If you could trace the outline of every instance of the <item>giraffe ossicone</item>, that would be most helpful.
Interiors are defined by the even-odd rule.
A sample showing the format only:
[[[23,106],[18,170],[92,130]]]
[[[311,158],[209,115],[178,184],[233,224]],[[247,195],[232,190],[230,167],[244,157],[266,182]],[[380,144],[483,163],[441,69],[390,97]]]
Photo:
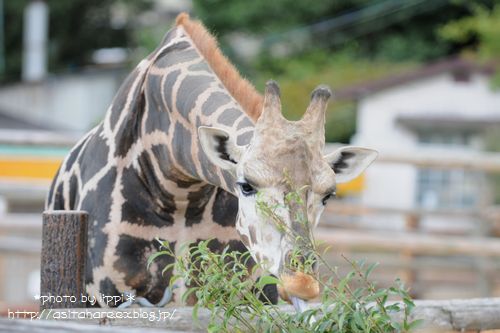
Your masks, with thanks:
[[[103,121],[80,140],[62,163],[48,194],[46,210],[86,210],[89,214],[88,263],[86,269],[87,293],[106,307],[101,295],[117,296],[129,291],[153,304],[159,303],[168,285],[172,271],[162,274],[163,268],[172,262],[173,257],[161,256],[147,269],[147,258],[159,248],[156,238],[166,241],[175,253],[183,243],[213,238],[211,245],[215,251],[228,246],[235,251],[250,251],[254,259],[284,281],[279,295],[286,300],[295,297],[307,300],[316,296],[318,289],[312,274],[288,270],[285,262],[296,243],[256,208],[258,199],[281,204],[292,189],[287,178],[300,189],[302,204],[275,211],[289,229],[309,238],[327,200],[334,193],[336,184],[356,177],[376,158],[376,151],[357,147],[346,147],[323,157],[325,111],[331,93],[328,87],[320,86],[313,92],[310,105],[300,121],[289,121],[282,116],[279,89],[275,82],[268,82],[264,98],[244,79],[221,53],[215,40],[200,23],[192,20],[185,14],[181,14],[158,48],[135,68],[122,85],[107,112]],[[182,287],[173,291],[175,301],[180,302]],[[302,214],[311,224],[299,223],[295,217]]]

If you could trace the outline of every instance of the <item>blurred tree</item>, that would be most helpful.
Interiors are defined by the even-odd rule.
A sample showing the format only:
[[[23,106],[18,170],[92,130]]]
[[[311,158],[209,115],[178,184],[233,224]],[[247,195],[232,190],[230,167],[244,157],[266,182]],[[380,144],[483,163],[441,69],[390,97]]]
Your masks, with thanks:
[[[322,20],[347,10],[366,5],[372,0],[347,0],[325,1],[270,0],[255,0],[251,1],[243,0],[193,0],[194,11],[202,20],[207,26],[213,29],[222,35],[236,30],[254,34],[271,33],[297,27],[299,25],[311,24]]]
[[[3,1],[4,11],[4,36],[5,68],[1,78],[4,80],[7,78],[16,79],[20,77],[20,73],[22,64],[22,36],[23,23],[22,19],[23,17],[23,10],[28,1],[24,0],[20,0],[18,1]]]
[[[471,2],[490,9],[499,0],[453,0],[408,0],[404,2],[389,0],[340,0],[332,1],[262,0],[247,1],[243,0],[193,0],[194,12],[210,29],[223,36],[236,31],[260,35],[273,42],[288,38],[295,42],[294,37],[299,36],[301,32],[311,35],[313,42],[304,52],[310,52],[313,48],[336,49],[345,46],[347,42],[354,40],[358,43],[360,55],[364,57],[385,59],[391,61],[411,60],[424,61],[435,59],[454,53],[472,41],[461,41],[443,40],[436,31],[441,26],[447,23],[470,15],[472,11]]]
[[[474,44],[482,57],[487,59],[491,59],[500,56],[500,1],[493,8],[489,8],[476,4],[472,6],[473,11],[473,15],[446,24],[440,31],[441,34],[444,38],[463,43],[478,40]]]
[[[301,43],[301,38],[311,39],[304,49],[297,48],[295,52],[285,57],[276,57],[270,52],[261,52],[255,63],[247,64],[232,57],[246,75],[250,76],[260,90],[267,79],[273,78],[279,81],[282,87],[284,110],[289,118],[297,119],[307,107],[309,93],[317,83],[329,83],[334,90],[365,81],[379,78],[416,66],[418,62],[427,62],[454,54],[476,42],[472,39],[456,40],[442,38],[438,31],[445,24],[467,17],[473,13],[470,3],[478,4],[485,8],[492,8],[499,0],[408,0],[404,1],[374,0],[299,1],[295,0],[231,0],[193,0],[195,13],[210,29],[218,34],[226,53],[231,56],[235,54],[224,41],[224,35],[239,31],[263,36],[265,42],[288,41],[291,48]],[[354,103],[333,102],[327,116],[327,137],[328,141],[348,142],[355,129]]]
[[[133,45],[132,31],[134,27],[133,22],[129,21],[122,24],[113,24],[112,17],[112,8],[118,4],[124,4],[131,14],[151,6],[152,0],[73,0],[69,1],[53,0],[46,0],[49,7],[49,71],[64,71],[79,68],[89,63],[92,51],[100,48],[115,47],[127,47]],[[6,27],[5,34],[6,70],[1,80],[16,80],[20,77],[23,37],[22,33],[23,27],[23,10],[30,0],[9,0],[4,2],[5,23]]]
[[[472,42],[472,50],[479,55],[479,58],[484,61],[492,61],[500,59],[500,0],[493,8],[489,8],[483,5],[476,4],[472,4],[473,15],[449,23],[440,29],[440,34],[446,39],[461,43]],[[500,73],[496,74],[493,83],[496,87],[500,86]],[[471,49],[467,47],[466,51],[469,52]]]

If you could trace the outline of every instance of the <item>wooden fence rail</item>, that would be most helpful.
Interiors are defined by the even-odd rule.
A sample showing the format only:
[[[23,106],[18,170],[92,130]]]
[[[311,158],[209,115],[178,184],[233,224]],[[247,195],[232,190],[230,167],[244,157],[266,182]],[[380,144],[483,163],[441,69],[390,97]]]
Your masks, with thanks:
[[[51,309],[44,312],[41,318],[50,320],[32,321],[11,319],[0,319],[0,331],[23,332],[50,332],[57,331],[86,332],[119,332],[123,330],[127,332],[140,332],[135,327],[147,332],[159,332],[159,328],[166,332],[207,332],[210,315],[208,310],[200,309],[197,323],[192,318],[192,308],[188,307],[175,308],[171,307],[159,309],[142,308],[116,309]],[[500,298],[491,298],[489,299],[455,300],[447,301],[417,301],[411,320],[423,319],[424,323],[419,330],[423,332],[477,332],[496,329],[500,328]],[[291,306],[281,306],[281,312],[294,312]],[[108,327],[103,329],[102,324]]]
[[[393,215],[412,216],[419,218],[426,216],[442,217],[447,218],[473,218],[484,219],[490,221],[496,221],[500,220],[500,206],[492,206],[468,209],[446,209],[438,208],[434,209],[416,208],[400,208],[377,206],[369,206],[344,202],[331,201],[325,208],[325,213],[329,214],[355,216],[363,216],[389,214]]]
[[[358,231],[339,229],[317,228],[315,232],[317,239],[326,243],[333,245],[336,251],[343,250],[370,251],[375,252],[379,251],[402,252],[407,251],[421,255],[463,255],[481,257],[500,257],[500,239],[491,237],[472,238],[466,237],[420,234],[405,232],[383,232],[381,231],[369,232],[365,230]]]

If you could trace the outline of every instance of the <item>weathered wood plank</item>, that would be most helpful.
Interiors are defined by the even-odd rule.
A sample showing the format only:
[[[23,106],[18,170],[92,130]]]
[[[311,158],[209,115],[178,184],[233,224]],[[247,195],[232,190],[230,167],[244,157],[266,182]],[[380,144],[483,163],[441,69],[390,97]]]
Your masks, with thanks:
[[[85,293],[85,264],[87,252],[87,227],[88,213],[81,211],[51,211],[43,213],[41,268],[41,286],[40,290],[41,296],[54,296],[55,299],[51,299],[43,305],[41,302],[41,310],[53,308],[66,308],[85,307],[85,303],[81,301],[81,295]],[[74,296],[73,300],[67,297]]]
[[[482,298],[480,299],[456,300],[434,301],[417,301],[415,310],[413,314],[415,318],[421,318],[425,320],[425,327],[443,330],[453,330],[457,331],[468,330],[477,330],[481,331],[495,329],[500,329],[500,298]]]
[[[51,333],[55,332],[86,333],[96,332],[111,333],[123,332],[132,333],[175,333],[184,332],[186,331],[168,330],[164,329],[144,328],[116,327],[91,325],[87,325],[75,322],[64,322],[48,320],[9,319],[0,317],[0,332],[12,332],[35,333]]]
[[[416,307],[413,313],[413,319],[424,319],[423,329],[427,332],[432,331],[477,331],[500,329],[500,298],[485,298],[481,299],[435,301],[416,301]],[[77,321],[95,325],[99,323],[114,326],[141,327],[154,327],[181,331],[198,332],[206,331],[209,320],[209,312],[201,308],[198,314],[199,321],[197,325],[192,319],[192,307],[180,307],[178,308],[148,309],[144,308],[135,308],[119,310],[108,310],[91,308],[87,309],[73,309],[69,310],[79,313],[96,314],[100,311],[112,311],[116,317],[117,311],[126,314],[131,314],[135,311],[154,312],[157,319],[159,311],[175,311],[171,317],[165,320],[151,320],[147,317],[139,318],[120,318],[122,319],[112,318],[104,320],[93,318],[97,315],[87,315],[85,319],[79,319]],[[45,312],[45,316],[54,319],[54,314],[60,310],[54,309],[52,313]],[[284,306],[280,309],[285,312],[291,312],[295,310],[290,306]],[[64,308],[59,311],[69,311]]]
[[[192,316],[192,307],[168,307],[156,309],[135,307],[124,309],[107,309],[97,308],[75,309],[51,309],[44,311],[40,316],[45,319],[77,321],[81,323],[115,326],[140,327],[161,328],[186,332],[206,332],[210,314],[207,309],[200,309],[199,314],[199,322],[194,322]]]

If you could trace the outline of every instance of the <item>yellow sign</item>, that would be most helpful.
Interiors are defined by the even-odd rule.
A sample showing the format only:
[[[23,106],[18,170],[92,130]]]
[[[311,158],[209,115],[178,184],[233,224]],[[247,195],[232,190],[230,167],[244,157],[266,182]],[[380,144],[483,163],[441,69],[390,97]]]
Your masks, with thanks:
[[[347,183],[337,185],[337,195],[342,196],[351,195],[355,195],[361,193],[364,187],[364,175],[362,174],[353,180]]]
[[[46,158],[26,158],[16,157],[8,158],[2,157],[0,160],[0,178],[7,178],[13,180],[28,180],[32,179],[47,180],[51,180],[55,175],[63,159],[53,158],[54,159]]]

